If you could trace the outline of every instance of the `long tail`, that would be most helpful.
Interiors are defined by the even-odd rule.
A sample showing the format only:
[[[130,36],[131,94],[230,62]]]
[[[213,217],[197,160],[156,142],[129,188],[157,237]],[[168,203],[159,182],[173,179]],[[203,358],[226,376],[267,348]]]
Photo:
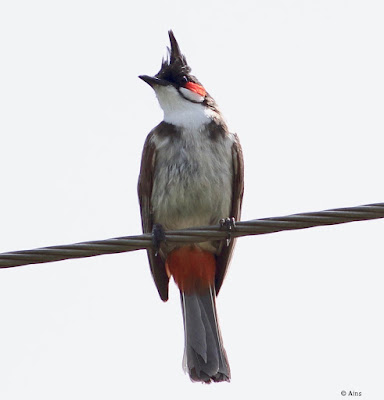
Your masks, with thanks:
[[[211,252],[203,250],[195,245],[191,245],[178,248],[169,253],[166,262],[166,267],[180,289],[183,314],[185,335],[184,368],[188,373],[192,381],[199,381],[207,383],[225,381],[230,381],[230,371],[226,353],[224,349],[218,324],[215,301],[215,291],[214,287],[216,264],[215,256]]]
[[[207,383],[225,381],[230,381],[230,370],[229,365],[219,329],[215,301],[215,290],[211,287],[203,293],[186,294],[180,291],[184,321],[185,339],[185,348],[183,364],[184,368],[188,373],[192,381],[199,381]]]

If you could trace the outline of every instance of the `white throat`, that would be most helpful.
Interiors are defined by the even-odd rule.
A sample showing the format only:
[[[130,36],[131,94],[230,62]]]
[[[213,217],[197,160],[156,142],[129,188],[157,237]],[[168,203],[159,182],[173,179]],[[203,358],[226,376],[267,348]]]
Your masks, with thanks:
[[[164,122],[170,123],[180,127],[183,127],[193,129],[198,129],[211,121],[214,113],[214,111],[202,104],[189,101],[182,97],[175,87],[171,86],[156,86],[154,89],[160,105],[164,113]]]

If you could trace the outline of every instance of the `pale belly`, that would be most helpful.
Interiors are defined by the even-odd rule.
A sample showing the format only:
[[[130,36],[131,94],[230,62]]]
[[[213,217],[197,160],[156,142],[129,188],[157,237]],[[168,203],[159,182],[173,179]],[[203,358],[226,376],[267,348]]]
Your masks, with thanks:
[[[195,226],[217,224],[221,218],[229,217],[232,199],[233,170],[231,150],[232,142],[228,137],[213,141],[201,133],[198,141],[193,135],[177,140],[164,139],[159,144],[157,153],[154,183],[151,200],[155,223],[162,224],[165,230],[176,229],[181,229]]]

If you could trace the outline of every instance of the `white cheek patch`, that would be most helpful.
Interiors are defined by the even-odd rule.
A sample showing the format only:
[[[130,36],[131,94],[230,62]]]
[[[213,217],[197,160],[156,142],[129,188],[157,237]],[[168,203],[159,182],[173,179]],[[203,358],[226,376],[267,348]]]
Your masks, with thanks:
[[[204,101],[204,97],[186,88],[182,87],[181,86],[179,90],[185,98],[192,101],[200,103]]]
[[[196,130],[200,129],[202,125],[209,123],[211,121],[214,111],[209,108],[204,106],[203,102],[204,98],[201,96],[185,88],[185,95],[180,92],[174,86],[170,85],[168,86],[155,86],[154,89],[160,105],[164,112],[164,121],[178,126],[185,127]],[[189,98],[193,101],[187,100],[187,93],[188,91]]]

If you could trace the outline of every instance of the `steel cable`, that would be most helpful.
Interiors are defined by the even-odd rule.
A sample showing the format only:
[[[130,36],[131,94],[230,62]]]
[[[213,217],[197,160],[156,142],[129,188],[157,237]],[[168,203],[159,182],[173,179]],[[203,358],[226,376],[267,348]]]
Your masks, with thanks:
[[[238,237],[279,232],[289,230],[293,230],[358,221],[384,218],[384,202],[354,207],[334,209],[317,212],[302,213],[279,217],[274,217],[237,222],[231,233],[231,237]],[[153,245],[151,234],[142,235],[130,236],[71,244],[46,247],[37,249],[9,252],[0,254],[0,268],[4,268],[69,259],[90,257],[99,255],[119,253],[149,248]],[[228,230],[219,225],[192,228],[174,231],[166,231],[166,240],[170,242],[189,243],[195,243],[210,240],[225,240],[228,236]]]

